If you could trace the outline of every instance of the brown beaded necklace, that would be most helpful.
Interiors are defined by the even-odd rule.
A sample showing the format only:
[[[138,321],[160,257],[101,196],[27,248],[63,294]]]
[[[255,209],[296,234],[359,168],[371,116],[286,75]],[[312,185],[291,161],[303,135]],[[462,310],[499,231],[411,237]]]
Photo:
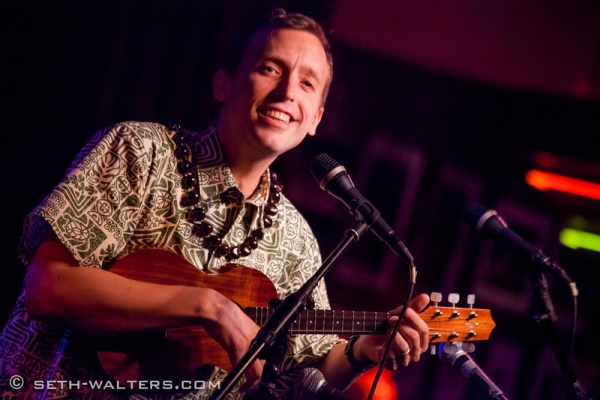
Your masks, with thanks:
[[[213,234],[214,228],[209,222],[205,221],[206,211],[199,203],[200,199],[197,172],[192,162],[191,144],[184,130],[178,124],[170,123],[166,127],[175,132],[173,139],[176,145],[175,154],[178,161],[177,168],[182,177],[181,185],[185,192],[180,202],[181,207],[188,209],[187,217],[193,224],[192,233],[203,240],[203,247],[213,253],[215,257],[224,257],[228,260],[235,260],[250,255],[252,251],[258,247],[258,242],[264,238],[263,228],[268,229],[273,225],[273,218],[278,212],[277,204],[280,200],[283,186],[277,179],[276,173],[270,172],[271,181],[268,200],[264,207],[262,222],[262,226],[252,231],[241,244],[232,247],[225,243],[219,235]],[[243,196],[237,188],[229,188],[220,195],[221,201],[226,204],[241,203]]]

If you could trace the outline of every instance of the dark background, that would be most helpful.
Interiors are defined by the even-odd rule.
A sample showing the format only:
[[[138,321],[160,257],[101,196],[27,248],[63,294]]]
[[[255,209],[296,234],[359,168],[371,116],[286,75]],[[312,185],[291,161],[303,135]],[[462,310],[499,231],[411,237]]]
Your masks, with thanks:
[[[552,65],[532,49],[517,59],[534,70],[531,59],[544,66],[530,86],[525,73],[515,80],[483,79],[480,74],[442,68],[402,56],[400,51],[369,48],[369,36],[389,45],[413,39],[421,50],[441,41],[425,32],[414,32],[414,36],[378,36],[376,20],[369,31],[356,31],[358,39],[352,39],[352,24],[343,18],[351,2],[287,1],[226,2],[181,1],[149,2],[16,2],[0,4],[1,30],[0,84],[3,139],[1,162],[2,206],[1,322],[6,321],[25,274],[16,252],[23,219],[60,180],[73,157],[97,129],[122,120],[174,120],[191,129],[201,129],[214,118],[216,107],[211,94],[212,76],[220,64],[231,39],[243,24],[277,6],[312,15],[331,33],[335,76],[319,133],[280,159],[275,166],[287,194],[312,224],[325,256],[330,252],[354,221],[343,205],[320,190],[307,169],[313,157],[324,151],[346,166],[356,185],[379,209],[411,251],[418,267],[417,292],[456,292],[462,295],[461,306],[468,293],[476,294],[478,307],[491,309],[497,325],[489,341],[479,343],[473,357],[511,399],[555,399],[559,383],[557,363],[546,336],[533,322],[535,310],[527,275],[529,266],[489,240],[477,238],[460,217],[464,205],[475,202],[497,209],[513,228],[544,250],[576,279],[580,291],[578,329],[573,365],[588,394],[600,396],[600,353],[596,344],[600,257],[592,252],[563,248],[557,234],[577,216],[586,220],[579,225],[589,231],[600,233],[600,210],[597,200],[531,189],[524,181],[526,171],[535,167],[600,182],[600,155],[597,138],[600,126],[599,31],[589,34],[598,41],[582,50],[586,73],[571,89],[557,88],[550,72]],[[327,279],[335,309],[388,310],[400,304],[406,292],[408,271],[382,244],[367,234],[338,261]],[[427,354],[420,362],[395,375],[400,399],[455,399],[474,398],[464,379]],[[565,285],[548,278],[562,334],[568,337],[573,310]],[[570,2],[575,13],[561,13],[567,26],[583,26],[570,18],[580,14],[584,21],[600,18],[597,2]],[[495,1],[492,6],[518,14],[515,3]],[[571,55],[559,69],[584,63]],[[471,18],[478,22],[478,12],[488,16],[491,10],[475,9]],[[542,162],[541,154],[553,154],[556,163]],[[392,3],[379,2],[379,7],[395,13]],[[556,43],[556,49],[573,48],[566,43]],[[546,53],[551,54],[554,43],[547,43]],[[356,398],[367,397],[356,388]],[[433,54],[449,49],[430,49]],[[504,29],[514,35],[513,25]],[[443,22],[452,27],[451,17]]]

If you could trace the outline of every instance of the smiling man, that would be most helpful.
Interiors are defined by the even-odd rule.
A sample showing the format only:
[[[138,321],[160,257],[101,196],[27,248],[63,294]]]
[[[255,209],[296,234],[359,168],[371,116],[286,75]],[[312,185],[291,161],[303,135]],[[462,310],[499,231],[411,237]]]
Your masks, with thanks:
[[[328,64],[325,50],[316,36],[306,31],[289,29],[259,31],[235,72],[219,71],[214,78],[214,96],[223,103],[217,122],[217,132],[230,162],[231,169],[242,192],[249,195],[256,187],[257,179],[279,155],[296,146],[308,135],[313,136],[324,112],[323,93],[330,82],[332,65]],[[250,181],[245,191],[247,176]]]
[[[260,328],[225,294],[243,292],[254,275],[248,272],[235,282],[213,286],[192,281],[209,275],[226,276],[232,262],[265,274],[281,299],[296,291],[321,265],[318,244],[308,225],[283,193],[283,186],[269,167],[278,156],[297,145],[308,135],[314,135],[324,112],[324,103],[333,74],[329,45],[320,26],[309,17],[277,10],[268,23],[248,37],[214,78],[214,97],[223,104],[215,123],[201,132],[192,132],[175,125],[135,122],[120,123],[98,132],[75,159],[66,176],[26,219],[19,253],[28,270],[25,288],[0,339],[0,396],[4,399],[45,398],[207,398],[226,374],[210,356],[192,370],[186,379],[213,384],[179,388],[162,382],[133,391],[129,385],[107,385],[111,369],[94,361],[94,337],[185,326],[201,326],[234,365],[242,358]],[[348,343],[334,335],[290,335],[274,391],[283,398],[290,397],[295,378],[304,367],[317,366],[328,381],[342,389],[381,359],[385,335],[354,336]],[[426,294],[414,298],[393,344],[390,368],[417,360],[427,347],[428,329],[416,312],[428,303]],[[232,398],[239,398],[258,384],[265,362],[258,360],[247,371],[244,385],[233,390]],[[321,280],[313,295],[316,308],[330,308],[325,287]],[[174,270],[161,250],[175,255],[198,274]],[[123,261],[140,254],[151,254],[128,264]],[[185,275],[184,281],[168,282],[171,277]],[[166,360],[158,369],[168,369]]]

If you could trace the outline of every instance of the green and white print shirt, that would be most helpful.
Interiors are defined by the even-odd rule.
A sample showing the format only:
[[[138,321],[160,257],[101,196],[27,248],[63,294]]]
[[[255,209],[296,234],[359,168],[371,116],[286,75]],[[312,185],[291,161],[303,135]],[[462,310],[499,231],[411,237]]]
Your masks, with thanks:
[[[192,223],[186,218],[188,210],[180,206],[183,191],[174,150],[173,132],[157,123],[125,122],[100,130],[77,156],[60,183],[25,219],[19,254],[25,265],[29,264],[46,230],[50,227],[82,266],[108,269],[117,260],[131,253],[144,249],[162,249],[177,253],[194,266],[204,271],[218,273],[227,260],[213,256],[202,246],[202,239],[192,234]],[[61,325],[31,319],[26,313],[23,291],[5,328],[0,335],[0,399],[34,398],[105,399],[181,398],[190,399],[208,398],[210,384],[198,391],[141,391],[137,393],[116,389],[105,383],[101,389],[91,389],[89,384],[44,385],[39,382],[62,381],[77,382],[102,381],[105,377],[90,362],[90,339]],[[258,189],[250,198],[238,203],[224,204],[219,196],[228,189],[237,187],[220,147],[214,124],[203,132],[187,132],[192,144],[193,162],[197,169],[200,192],[200,204],[206,211],[206,218],[229,246],[239,245],[255,229],[260,227],[270,184],[269,171],[265,171]],[[286,197],[282,196],[272,227],[264,230],[265,236],[250,256],[240,258],[236,263],[259,270],[271,279],[281,299],[296,291],[322,264],[317,242],[308,224]],[[300,369],[316,363],[339,339],[334,335],[298,335],[288,337],[288,351],[280,367],[281,377],[278,389],[286,398]],[[204,367],[196,371],[195,379],[205,378],[217,383],[227,372],[212,367]],[[325,287],[322,280],[313,294],[316,309],[330,309]],[[21,387],[15,389],[11,379],[17,375],[23,379]],[[239,398],[235,389],[230,398]]]

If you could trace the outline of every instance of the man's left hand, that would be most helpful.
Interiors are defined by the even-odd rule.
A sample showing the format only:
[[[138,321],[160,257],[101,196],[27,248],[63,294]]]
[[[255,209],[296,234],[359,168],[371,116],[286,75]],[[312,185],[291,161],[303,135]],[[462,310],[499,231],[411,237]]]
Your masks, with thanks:
[[[420,359],[420,355],[428,349],[429,341],[429,330],[428,326],[421,318],[418,313],[424,309],[429,303],[429,296],[426,294],[421,294],[410,301],[403,320],[400,326],[398,333],[395,335],[385,367],[391,370],[395,370],[399,365],[408,366],[411,360],[415,362]],[[355,344],[354,349],[354,354],[357,360],[361,362],[366,362],[370,361],[379,363],[382,359],[386,344],[398,319],[398,316],[402,310],[402,305],[392,311],[393,316],[388,321],[389,327],[386,335],[364,335],[359,338]]]

